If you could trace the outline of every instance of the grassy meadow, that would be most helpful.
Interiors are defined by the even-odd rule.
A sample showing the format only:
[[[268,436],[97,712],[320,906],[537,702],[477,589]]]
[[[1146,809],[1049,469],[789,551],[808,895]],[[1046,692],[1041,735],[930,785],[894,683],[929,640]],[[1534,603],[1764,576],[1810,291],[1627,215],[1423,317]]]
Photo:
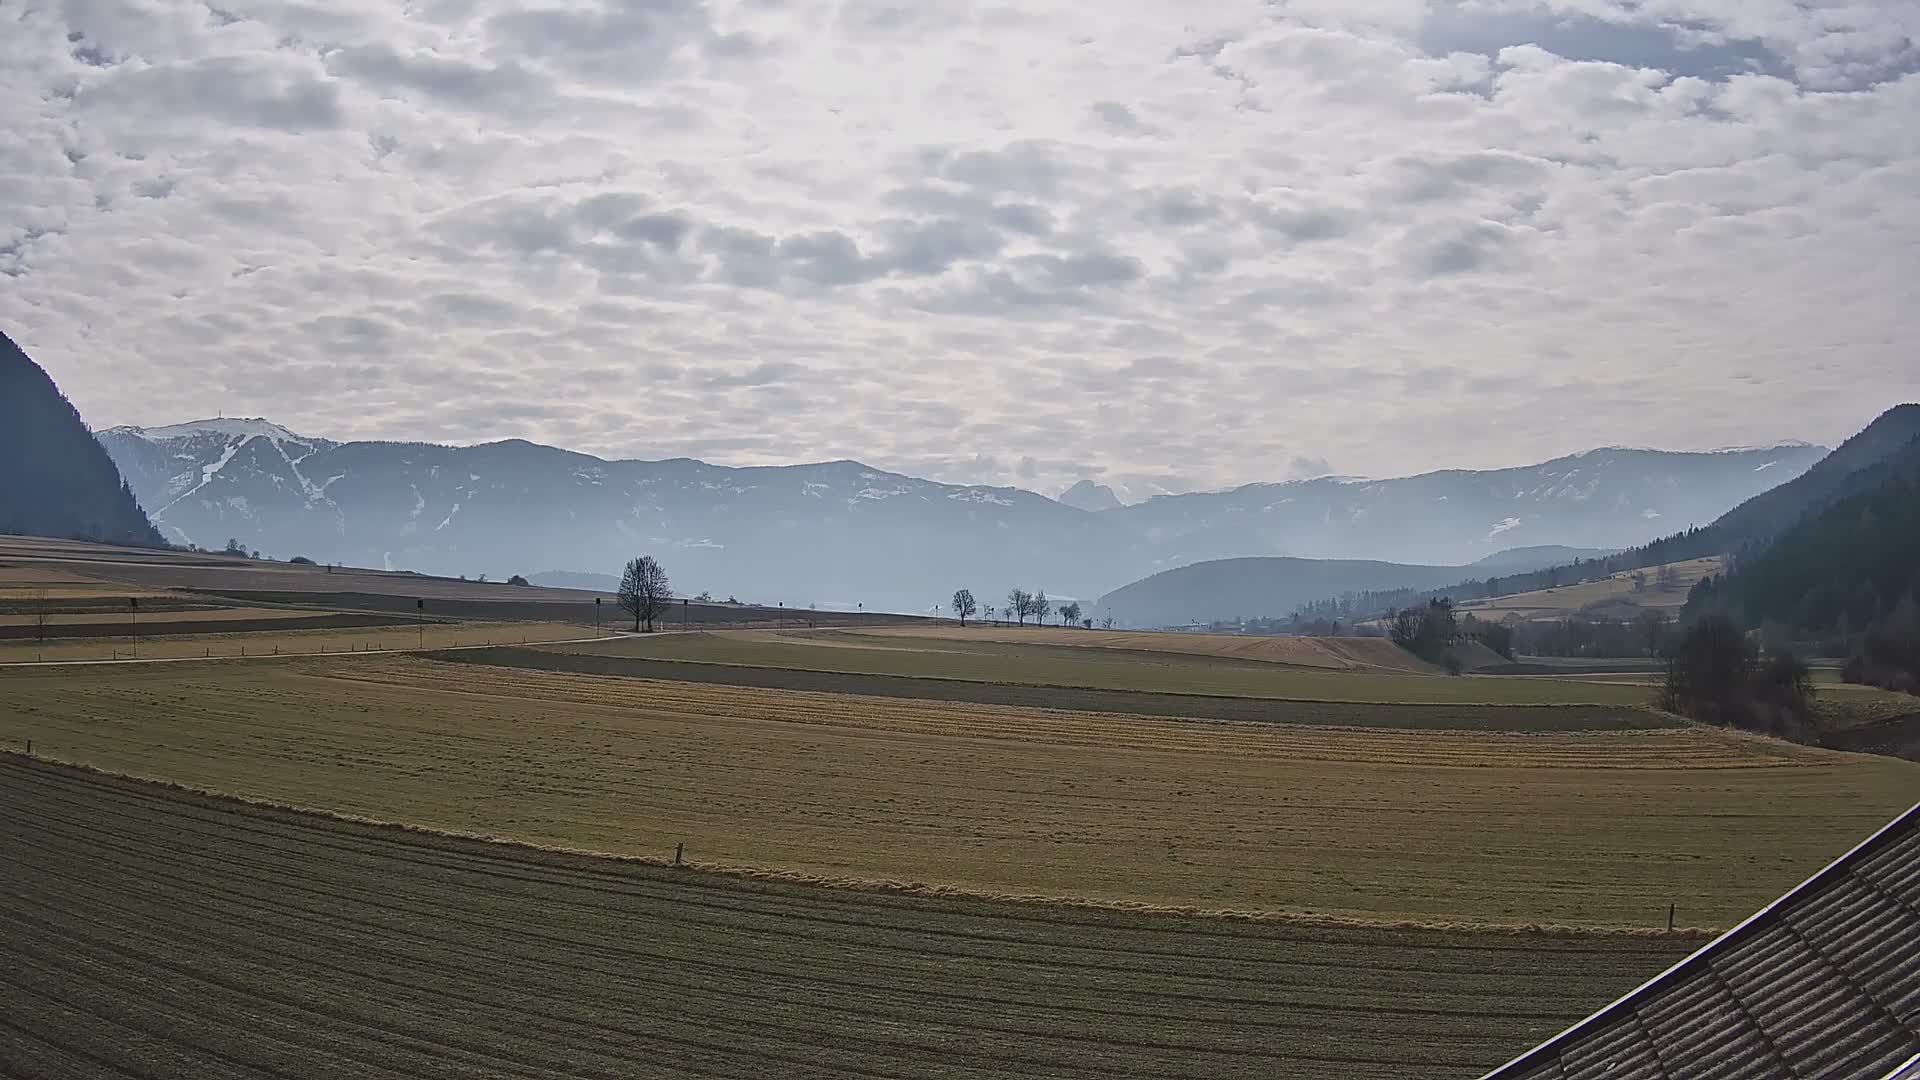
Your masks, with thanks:
[[[1673,616],[1684,605],[1688,590],[1702,578],[1721,572],[1724,560],[1717,556],[1670,563],[1674,576],[1672,585],[1663,588],[1656,580],[1662,567],[1651,567],[1639,572],[1644,580],[1642,587],[1635,588],[1633,571],[1622,571],[1602,580],[1462,602],[1457,607],[1463,613],[1474,613],[1478,618],[1498,620],[1512,615],[1528,621],[1566,618],[1582,612],[1605,608],[1625,611],[1634,608],[1662,611]]]

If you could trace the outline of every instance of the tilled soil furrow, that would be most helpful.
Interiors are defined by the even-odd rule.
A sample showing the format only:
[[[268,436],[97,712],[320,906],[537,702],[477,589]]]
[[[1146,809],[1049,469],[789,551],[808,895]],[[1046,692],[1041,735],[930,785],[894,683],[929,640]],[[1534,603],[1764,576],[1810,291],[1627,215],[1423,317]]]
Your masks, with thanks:
[[[19,917],[0,927],[0,961],[9,994],[31,996],[39,1057],[84,1062],[92,1031],[126,1031],[155,1051],[153,1076],[280,1074],[335,1076],[749,1076],[942,1080],[1314,1076],[1342,1079],[1375,1075],[1417,1047],[1432,1076],[1467,1075],[1666,962],[1676,948],[1646,941],[1573,942],[1527,935],[1346,930],[1096,911],[1035,913],[1014,905],[918,899],[752,881],[411,833],[233,803],[67,769],[0,759],[0,811],[14,827],[0,834],[0,888]],[[1586,989],[1557,1014],[1542,1002],[1531,1019],[1504,1014],[1522,995],[1508,981],[1546,963]],[[1593,961],[1621,968],[1617,977],[1594,975]]]

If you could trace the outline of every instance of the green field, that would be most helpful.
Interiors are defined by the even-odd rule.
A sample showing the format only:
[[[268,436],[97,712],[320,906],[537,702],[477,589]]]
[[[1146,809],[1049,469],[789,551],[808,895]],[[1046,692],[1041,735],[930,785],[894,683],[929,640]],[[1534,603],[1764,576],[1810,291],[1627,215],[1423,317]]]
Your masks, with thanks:
[[[1435,676],[1305,668],[1258,661],[1140,649],[1099,649],[1045,644],[1046,630],[1034,630],[1034,643],[899,637],[854,631],[768,632],[670,634],[551,647],[564,652],[748,666],[997,683],[1256,698],[1416,704],[1562,704],[1645,705],[1652,699],[1647,688],[1549,679]]]
[[[461,664],[805,692],[1206,720],[1409,730],[1547,732],[1647,730],[1683,726],[1681,718],[1643,706],[1438,704],[1375,703],[1166,693],[869,674],[658,659],[602,653],[565,652],[544,648],[503,647],[426,653],[430,658]]]
[[[1361,930],[900,897],[763,882],[449,839],[225,802],[0,755],[0,999],[0,1074],[56,1080],[117,1075],[173,1080],[292,1075],[308,1078],[754,1077],[991,1080],[1016,1076],[1083,1078],[1377,1077],[1417,1059],[1421,1077],[1473,1077],[1663,968],[1695,943],[1680,939]]]

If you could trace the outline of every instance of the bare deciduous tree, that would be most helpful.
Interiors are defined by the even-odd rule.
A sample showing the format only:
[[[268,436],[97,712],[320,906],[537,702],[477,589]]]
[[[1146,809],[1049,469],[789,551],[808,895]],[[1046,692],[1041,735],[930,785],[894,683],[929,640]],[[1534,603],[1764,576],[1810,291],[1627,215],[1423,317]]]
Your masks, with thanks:
[[[1082,608],[1078,601],[1074,601],[1059,607],[1059,615],[1063,625],[1076,625],[1080,623],[1082,618]]]
[[[1043,589],[1033,595],[1031,602],[1031,613],[1037,624],[1044,625],[1052,610],[1052,606]]]
[[[634,618],[636,633],[644,627],[647,632],[653,631],[653,623],[672,596],[667,574],[657,560],[650,556],[642,556],[631,560],[626,564],[618,593],[618,603]]]
[[[978,605],[974,596],[969,589],[961,588],[954,593],[951,602],[951,607],[958,617],[962,627],[966,625],[966,620],[978,611]]]
[[[1025,619],[1031,613],[1033,597],[1024,590],[1019,588],[1015,588],[1009,591],[1007,614],[1014,617],[1018,620],[1019,625],[1024,626]]]

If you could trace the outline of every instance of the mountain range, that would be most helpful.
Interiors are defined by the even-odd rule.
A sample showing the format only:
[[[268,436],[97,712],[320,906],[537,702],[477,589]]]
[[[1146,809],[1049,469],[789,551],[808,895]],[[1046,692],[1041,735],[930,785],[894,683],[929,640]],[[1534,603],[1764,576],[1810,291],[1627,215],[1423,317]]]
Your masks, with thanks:
[[[1305,604],[1343,593],[1385,589],[1437,589],[1466,579],[1525,572],[1610,554],[1606,551],[1547,545],[1502,552],[1471,565],[1417,565],[1365,560],[1252,557],[1211,560],[1161,572],[1126,585],[1100,598],[1092,609],[1103,618],[1111,614],[1118,625],[1159,627],[1240,619],[1283,618]]]
[[[1613,553],[1532,548],[1455,569],[1456,578],[1435,585],[1435,566],[1376,566],[1356,578],[1349,567],[1329,561],[1323,574],[1292,559],[1225,559],[1202,562],[1133,583],[1098,602],[1103,612],[1111,605],[1116,618],[1149,624],[1275,616],[1290,605],[1318,607],[1345,620],[1365,619],[1440,596],[1459,601],[1533,591],[1706,556],[1729,556],[1737,571],[1722,599],[1743,610],[1767,612],[1763,617],[1803,628],[1832,629],[1833,612],[1846,609],[1854,629],[1880,616],[1903,596],[1899,575],[1913,570],[1920,553],[1909,532],[1889,523],[1902,519],[1870,509],[1895,503],[1920,474],[1920,405],[1904,404],[1889,409],[1803,473],[1738,504],[1704,527],[1692,527]],[[1820,520],[1830,509],[1862,499],[1867,509],[1857,521],[1842,514],[1840,527]],[[1843,581],[1876,575],[1872,587],[1843,596]],[[1797,532],[1819,537],[1775,548],[1776,539]],[[1773,609],[1750,596],[1773,588]],[[1822,550],[1824,559],[1802,558],[1810,550]],[[1777,607],[1783,603],[1795,608],[1789,618]],[[1778,585],[1791,578],[1798,591]],[[1888,552],[1906,552],[1906,562]]]
[[[217,419],[154,428],[120,427],[100,433],[100,440],[169,541],[218,548],[229,540],[271,554],[447,574],[563,572],[610,573],[632,554],[653,553],[667,565],[677,589],[788,604],[926,611],[962,585],[995,598],[1017,583],[1065,598],[1092,598],[1138,577],[1211,558],[1256,555],[1377,560],[1458,567],[1506,549],[1543,545],[1618,548],[1700,521],[1803,471],[1827,451],[1803,444],[1692,453],[1619,448],[1590,451],[1531,466],[1487,471],[1452,470],[1387,481],[1331,477],[1153,498],[1129,507],[1089,482],[1071,504],[1017,488],[939,483],[847,461],[740,469],[693,460],[613,461],[516,440],[464,447],[388,442],[341,442],[301,435],[262,419]]]

